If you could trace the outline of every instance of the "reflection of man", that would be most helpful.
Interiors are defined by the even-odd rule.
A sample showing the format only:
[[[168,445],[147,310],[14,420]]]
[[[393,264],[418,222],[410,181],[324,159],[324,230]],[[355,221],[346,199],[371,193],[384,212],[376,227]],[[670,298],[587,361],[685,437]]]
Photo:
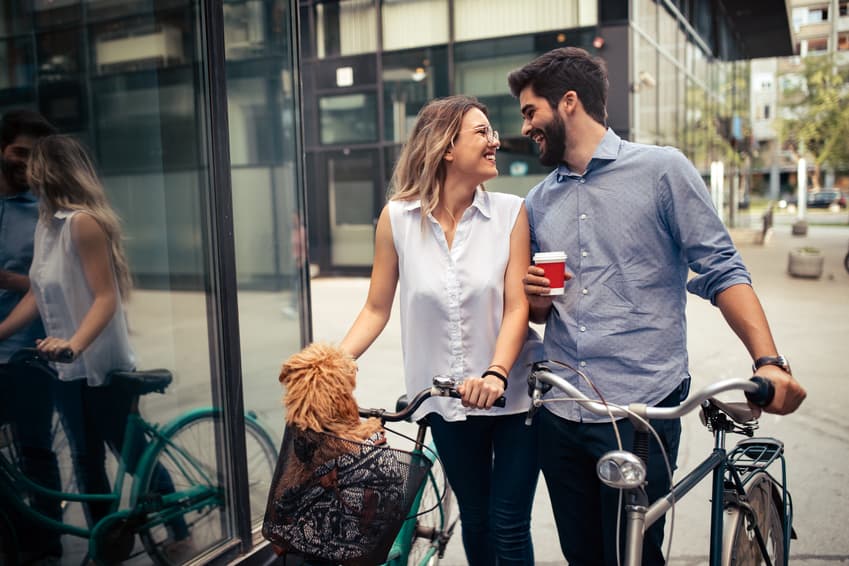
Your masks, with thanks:
[[[37,200],[29,190],[26,173],[31,147],[38,138],[55,133],[55,129],[38,113],[26,110],[13,110],[4,114],[0,123],[0,248],[0,321],[6,318],[30,287],[28,275],[33,253],[33,237],[38,215]],[[60,485],[56,458],[52,450],[52,377],[48,370],[43,372],[8,364],[10,356],[21,347],[34,347],[36,339],[44,338],[44,330],[39,319],[0,343],[0,420],[12,423],[17,447],[21,457],[21,467],[30,479],[50,488],[59,489]],[[45,563],[61,555],[62,549],[59,534],[39,531],[17,524],[17,529],[25,563],[39,558]],[[62,519],[58,501],[34,498],[33,506],[52,517]]]
[[[607,73],[602,61],[577,48],[560,48],[543,55],[508,77],[512,94],[519,98],[523,120],[522,133],[538,143],[541,163],[558,168],[529,192],[526,200],[533,251],[567,251],[572,278],[564,295],[548,297],[549,282],[540,268],[531,265],[524,281],[534,323],[546,322],[545,355],[584,370],[607,401],[616,404],[642,403],[652,406],[677,405],[686,395],[689,383],[685,316],[686,290],[715,303],[758,365],[758,374],[773,380],[777,393],[766,411],[782,414],[794,411],[805,398],[805,390],[790,376],[789,367],[778,352],[746,268],[711,203],[709,195],[697,171],[678,150],[626,142],[606,127]],[[549,489],[563,553],[571,564],[617,564],[618,492],[600,484],[594,467],[600,455],[617,447],[611,425],[570,402],[548,403],[540,414],[541,466]],[[648,497],[653,501],[669,487],[667,471],[657,443],[651,440],[648,470]],[[657,521],[646,533],[642,564],[662,564],[663,520]],[[680,433],[680,421],[652,421],[674,467]],[[624,445],[629,446],[634,427],[627,421],[619,423]],[[578,378],[572,382],[588,396],[598,395]],[[687,281],[690,269],[697,275]]]

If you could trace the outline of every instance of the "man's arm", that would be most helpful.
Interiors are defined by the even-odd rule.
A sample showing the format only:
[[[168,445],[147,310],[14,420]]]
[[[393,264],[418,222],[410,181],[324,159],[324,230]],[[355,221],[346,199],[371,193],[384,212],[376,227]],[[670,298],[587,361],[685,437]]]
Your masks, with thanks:
[[[776,347],[764,312],[756,294],[749,284],[738,284],[730,287],[717,294],[715,301],[729,325],[741,340],[754,360],[766,356],[777,356],[779,353]],[[767,365],[758,369],[757,374],[769,379],[775,387],[775,395],[773,401],[764,410],[771,413],[786,414],[795,411],[806,397],[806,391],[792,376],[777,366]]]

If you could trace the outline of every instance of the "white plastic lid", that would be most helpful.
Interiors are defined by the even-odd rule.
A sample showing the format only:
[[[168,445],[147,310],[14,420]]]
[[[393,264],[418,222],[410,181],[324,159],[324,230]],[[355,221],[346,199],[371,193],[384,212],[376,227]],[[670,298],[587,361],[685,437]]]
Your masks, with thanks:
[[[564,261],[567,259],[567,254],[562,251],[555,251],[551,252],[538,252],[534,254],[533,259],[534,263],[546,263]]]

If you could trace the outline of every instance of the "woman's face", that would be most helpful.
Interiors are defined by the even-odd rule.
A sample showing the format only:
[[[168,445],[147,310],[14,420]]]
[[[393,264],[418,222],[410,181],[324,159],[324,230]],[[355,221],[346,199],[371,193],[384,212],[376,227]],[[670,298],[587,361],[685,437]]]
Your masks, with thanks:
[[[477,184],[493,178],[498,175],[495,156],[497,150],[500,146],[497,133],[493,131],[485,114],[477,108],[473,108],[464,115],[461,125],[460,131],[446,156],[449,175],[462,175]]]

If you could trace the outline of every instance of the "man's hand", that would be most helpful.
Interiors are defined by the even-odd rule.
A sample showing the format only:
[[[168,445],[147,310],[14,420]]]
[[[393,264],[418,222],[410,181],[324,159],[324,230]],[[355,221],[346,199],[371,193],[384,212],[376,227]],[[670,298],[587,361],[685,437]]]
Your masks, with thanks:
[[[551,289],[550,282],[544,275],[544,269],[530,264],[523,279],[524,290],[527,297],[530,309],[530,321],[536,323],[544,323],[551,308],[554,297],[548,295]],[[566,271],[564,278],[565,281],[571,280],[572,275]]]
[[[782,415],[794,412],[801,404],[806,397],[806,391],[792,376],[779,367],[771,365],[764,365],[755,372],[756,375],[766,378],[771,381],[775,389],[775,394],[772,401],[768,406],[763,408],[764,412]]]

